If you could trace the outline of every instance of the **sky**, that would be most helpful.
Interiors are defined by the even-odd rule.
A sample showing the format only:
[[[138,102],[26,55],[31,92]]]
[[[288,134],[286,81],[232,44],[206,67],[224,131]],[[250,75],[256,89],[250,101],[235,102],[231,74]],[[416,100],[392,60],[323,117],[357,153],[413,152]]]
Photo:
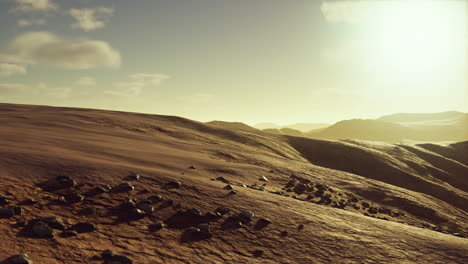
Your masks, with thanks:
[[[314,0],[132,0],[0,0],[0,102],[107,109],[181,116],[201,121],[219,120],[244,122],[248,124],[271,122],[280,124],[332,122],[354,118],[372,118],[400,112],[436,112],[454,110],[468,112],[468,34],[467,3],[462,0],[361,0],[324,1]]]

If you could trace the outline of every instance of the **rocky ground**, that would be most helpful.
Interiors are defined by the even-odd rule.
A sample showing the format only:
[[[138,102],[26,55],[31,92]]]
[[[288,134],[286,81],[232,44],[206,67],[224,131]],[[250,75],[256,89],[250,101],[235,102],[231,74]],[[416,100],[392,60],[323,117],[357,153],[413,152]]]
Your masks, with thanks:
[[[358,141],[327,141],[268,134],[262,132],[232,130],[175,117],[95,110],[0,104],[0,250],[1,263],[322,263],[465,263],[468,258],[468,142],[440,145],[430,144],[408,145]]]

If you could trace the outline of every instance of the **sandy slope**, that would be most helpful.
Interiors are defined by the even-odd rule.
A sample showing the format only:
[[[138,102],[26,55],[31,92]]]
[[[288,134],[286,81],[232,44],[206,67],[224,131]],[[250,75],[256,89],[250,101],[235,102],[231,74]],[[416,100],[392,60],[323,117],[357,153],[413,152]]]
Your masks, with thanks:
[[[232,130],[175,117],[93,110],[0,104],[0,193],[10,197],[13,206],[27,198],[35,198],[39,203],[23,206],[23,215],[0,220],[0,261],[13,254],[25,252],[37,263],[104,263],[91,258],[107,248],[129,256],[136,263],[463,263],[468,257],[467,175],[466,142],[445,146],[431,144],[415,145],[397,145],[359,141],[324,141],[269,134],[258,131]],[[255,212],[253,222],[237,229],[222,227],[227,215],[211,224],[212,238],[200,241],[184,242],[180,239],[185,228],[164,228],[158,232],[150,232],[147,224],[167,220],[179,210],[197,207],[202,213],[214,211],[219,205],[231,209],[229,216],[246,209]],[[80,183],[74,190],[82,195],[99,184],[118,185],[132,172],[142,175],[139,180],[132,180],[136,190],[126,193],[105,193],[72,205],[58,204],[56,200],[71,189],[49,192],[42,190],[37,184],[61,175],[69,175]],[[68,225],[84,221],[96,224],[96,231],[68,238],[57,236],[47,239],[22,236],[21,228],[15,225],[19,219],[30,220],[39,216],[61,216]],[[137,221],[119,223],[109,210],[128,198],[144,199],[156,193],[175,202],[173,206],[163,207],[158,203],[153,214]],[[235,195],[224,189],[225,183],[213,180],[222,175],[234,185]],[[255,221],[267,217],[273,222],[265,228],[256,230]],[[307,183],[309,188],[304,194],[296,194],[291,190],[300,183]],[[97,213],[90,216],[79,214],[80,210],[90,206],[96,207]],[[182,187],[168,190],[164,184],[172,180],[180,180]],[[314,195],[321,188],[329,197],[330,203],[324,203],[323,195]],[[262,176],[269,178],[264,191],[259,190],[265,182],[257,180]],[[378,211],[372,214],[365,203]]]

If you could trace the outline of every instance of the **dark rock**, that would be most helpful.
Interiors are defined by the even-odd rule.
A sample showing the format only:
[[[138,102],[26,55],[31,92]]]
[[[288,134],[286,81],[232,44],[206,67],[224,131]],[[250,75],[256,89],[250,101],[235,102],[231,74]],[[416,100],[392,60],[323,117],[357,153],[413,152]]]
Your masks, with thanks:
[[[229,184],[225,186],[224,189],[227,190],[232,190],[233,188],[233,186]]]
[[[167,183],[166,182],[166,186],[169,188],[180,188],[182,184],[178,181],[171,181]]]
[[[75,187],[76,187],[77,184],[75,180],[69,176],[59,176],[54,179],[41,184],[42,189],[48,191],[53,191]]]
[[[164,229],[164,223],[162,222],[155,222],[157,223],[150,224],[148,227],[151,232],[153,232],[161,230],[163,227]]]
[[[64,237],[70,237],[77,236],[78,234],[78,232],[74,230],[67,230],[63,232],[62,232],[61,236]]]
[[[83,223],[78,223],[74,225],[69,229],[72,230],[73,230],[79,233],[85,233],[92,232],[96,230],[96,228],[93,224],[89,223],[81,222]]]
[[[10,203],[10,202],[9,198],[4,195],[0,194],[0,205],[5,205]]]
[[[200,211],[196,208],[191,208],[193,209],[179,211],[166,220],[166,223],[169,227],[174,228],[185,228],[199,224],[203,222],[204,220],[202,216]]]
[[[285,187],[287,188],[291,188],[295,186],[296,185],[296,181],[294,180],[290,180],[286,185]]]
[[[315,197],[322,197],[324,194],[324,190],[323,189],[319,189],[314,193]]]
[[[212,237],[212,235],[209,229],[209,227],[206,229],[205,230],[201,230],[200,228],[195,227],[191,227],[185,231],[182,235],[182,241],[184,242],[197,241],[204,240],[208,239]]]
[[[373,207],[369,207],[368,212],[371,214],[376,214],[378,212],[377,208]]]
[[[308,186],[302,183],[297,184],[294,188],[293,191],[298,194],[302,194],[305,190],[306,192],[306,190]]]
[[[83,215],[92,215],[96,214],[97,210],[95,207],[87,207],[85,208],[79,212]]]
[[[125,211],[120,213],[120,219],[126,221],[136,221],[141,219],[145,217],[146,215],[147,214],[143,211],[137,208],[131,208],[133,209],[125,210]]]
[[[106,250],[101,253],[101,257],[104,259],[108,259],[116,255],[117,255],[117,253],[111,250]]]
[[[137,204],[137,208],[141,210],[147,214],[148,214],[148,215],[153,213],[154,212],[154,208],[151,204],[147,203],[146,203],[142,202],[144,203],[139,203]]]
[[[6,208],[0,208],[0,219],[3,218],[9,218],[14,216],[15,214],[15,213],[12,208],[13,207],[10,207]]]
[[[325,186],[321,184],[316,184],[316,186],[315,187],[320,190],[324,190],[325,188]]]
[[[224,207],[220,207],[216,209],[215,212],[216,213],[220,213],[218,214],[223,215],[229,212],[231,210],[229,209]]]
[[[230,181],[225,178],[226,177],[220,176],[215,179],[218,181],[220,181],[224,183],[229,183]]]
[[[131,174],[130,176],[129,174],[129,179],[135,180],[139,180],[141,176],[138,174]]]
[[[236,195],[237,193],[237,192],[233,190],[229,192],[228,195]]]
[[[132,264],[133,262],[129,257],[122,255],[120,255],[113,251],[109,250],[105,250],[101,255],[105,262],[103,263],[108,264]]]
[[[268,182],[269,181],[267,177],[263,176],[262,176],[258,179],[259,181]]]
[[[243,224],[251,222],[254,216],[254,214],[253,212],[249,210],[245,210],[245,211],[240,212],[238,216],[241,221]]]
[[[63,222],[62,218],[53,216],[49,217],[44,217],[33,220],[31,223],[38,222],[42,222],[46,224],[50,227],[54,229],[60,230],[64,230],[65,228],[64,222]]]
[[[254,227],[256,229],[262,229],[266,227],[270,224],[271,224],[272,221],[270,219],[266,218],[262,218],[258,220]]]
[[[236,216],[229,216],[225,221],[223,224],[223,227],[230,228],[239,228],[243,226],[243,224],[241,220],[238,215],[234,215]]]
[[[135,188],[131,183],[125,182],[118,185],[113,188],[112,189],[113,192],[119,193],[124,192],[128,192],[134,190]]]
[[[27,199],[21,202],[20,205],[30,205],[35,204],[38,202],[34,199],[30,198],[31,199]]]
[[[23,253],[22,254],[14,255],[10,257],[7,259],[5,264],[32,264],[33,262],[27,254]]]
[[[71,193],[66,195],[60,198],[60,202],[64,203],[65,204],[73,204],[78,203],[83,201],[85,197],[79,194],[75,193]]]
[[[368,208],[370,205],[368,202],[364,201],[361,202],[361,203],[364,208]]]
[[[155,204],[153,203],[157,203],[165,200],[162,196],[158,195],[155,195],[151,196],[147,199],[149,202]]]
[[[174,205],[174,201],[172,200],[168,200],[164,201],[162,204],[161,202],[160,208],[164,208]]]
[[[31,234],[37,237],[42,238],[50,238],[54,236],[55,235],[53,229],[47,224],[43,222],[39,221],[32,224],[30,231],[31,229]]]
[[[301,225],[298,225],[297,229],[299,230],[303,230],[304,229],[304,225],[303,224],[299,224]]]
[[[380,207],[378,210],[379,213],[384,214],[391,215],[391,209]]]
[[[192,165],[188,168],[191,169],[197,169],[195,165]]]
[[[360,200],[359,199],[355,197],[352,197],[348,199],[348,202],[352,203],[356,203]]]

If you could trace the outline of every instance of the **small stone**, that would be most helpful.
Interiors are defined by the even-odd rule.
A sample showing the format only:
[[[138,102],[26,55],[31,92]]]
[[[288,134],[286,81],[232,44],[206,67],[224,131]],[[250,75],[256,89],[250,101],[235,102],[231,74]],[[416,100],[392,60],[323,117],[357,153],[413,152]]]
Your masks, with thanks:
[[[71,193],[66,195],[60,198],[60,202],[67,204],[73,204],[78,203],[83,201],[85,197],[79,194],[75,193]]]
[[[9,208],[0,208],[0,219],[3,218],[9,218],[14,216],[15,214],[15,213],[11,207],[7,207]]]
[[[229,212],[231,210],[225,207],[220,207],[216,209],[215,212],[216,213],[220,213],[218,214],[223,215]]]
[[[29,205],[36,204],[37,202],[37,200],[30,198],[28,199],[27,199],[21,202],[20,205]]]
[[[111,250],[106,250],[101,253],[101,257],[104,259],[108,259],[116,255],[117,255],[117,253]]]
[[[246,211],[242,211],[238,216],[240,219],[242,223],[247,223],[251,221],[254,216],[254,213],[253,212],[249,210],[244,210]]]
[[[64,231],[61,235],[64,237],[70,237],[77,236],[78,234],[78,232],[74,230],[68,230]]]
[[[135,180],[139,180],[141,176],[138,174],[131,174],[129,177],[130,179]]]
[[[208,229],[202,230],[199,228],[193,227],[191,227],[185,231],[182,236],[182,241],[186,242],[191,241],[195,241],[204,240],[208,239],[212,237],[212,235],[209,229],[209,227],[207,228]]]
[[[187,209],[187,214],[193,217],[198,217],[202,216],[202,215],[201,211],[197,208],[192,208],[188,210]]]
[[[229,183],[229,179],[228,181],[225,177],[221,176],[219,176],[215,179],[218,181],[224,182],[225,183]]]
[[[74,225],[69,229],[72,230],[73,230],[79,233],[85,233],[92,232],[96,230],[96,228],[93,224],[89,223],[87,223],[81,222],[83,223],[78,223]]]
[[[188,168],[191,169],[197,169],[195,165],[192,165]]]
[[[147,214],[152,214],[154,212],[154,208],[151,204],[147,203],[139,203],[138,205],[137,203],[137,208],[141,210]]]
[[[287,188],[291,188],[295,186],[296,185],[296,181],[295,180],[291,180],[284,186]]]
[[[8,258],[6,262],[8,264],[33,264],[33,262],[27,254],[23,253],[22,254],[14,255]]]
[[[262,229],[266,227],[270,224],[271,224],[272,221],[270,219],[266,218],[263,218],[259,219],[255,225],[255,228],[258,229]]]
[[[294,188],[293,191],[298,194],[302,194],[305,190],[306,192],[306,190],[308,186],[302,183],[297,184]]]
[[[368,208],[370,205],[368,202],[362,201],[361,203],[363,207]]]
[[[50,227],[54,229],[63,230],[65,229],[65,226],[63,221],[62,218],[54,216],[50,216],[52,217],[43,217],[32,221],[39,221],[45,223]]]
[[[52,228],[50,226],[43,222],[39,221],[34,223],[31,228],[31,233],[35,236],[41,238],[50,238],[54,236],[54,232]]]
[[[155,203],[160,202],[165,200],[162,196],[158,195],[154,195],[150,197],[147,200],[152,203]]]
[[[166,186],[170,188],[179,188],[181,187],[181,183],[178,181],[171,181],[167,183],[166,182]]]
[[[376,214],[378,211],[376,207],[370,207],[368,210],[369,213],[372,214]]]
[[[228,190],[232,190],[233,188],[233,186],[229,184],[227,185],[222,189]]]
[[[268,177],[262,176],[261,176],[258,180],[265,182],[266,182],[270,181],[266,178]]]
[[[133,185],[127,182],[125,182],[118,185],[113,188],[112,189],[113,192],[128,192],[133,190],[136,188]]]
[[[303,224],[299,224],[301,225],[298,225],[297,229],[299,230],[303,230],[304,229],[304,225]]]
[[[164,229],[164,223],[160,221],[152,224],[151,224],[148,226],[149,230],[153,232],[161,230],[163,227]]]
[[[121,216],[123,217],[122,218],[127,221],[136,221],[141,219],[145,217],[146,216],[145,212],[139,209],[135,208],[129,210]]]

